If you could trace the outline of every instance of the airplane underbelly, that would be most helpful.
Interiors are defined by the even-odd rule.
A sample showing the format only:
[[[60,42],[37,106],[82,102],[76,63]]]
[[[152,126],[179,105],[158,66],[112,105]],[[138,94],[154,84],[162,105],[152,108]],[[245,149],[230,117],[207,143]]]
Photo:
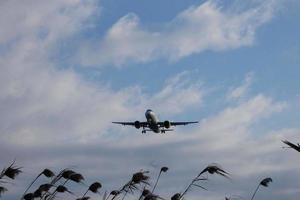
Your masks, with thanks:
[[[152,131],[153,129],[153,132],[158,133],[160,133],[160,129],[157,124],[151,124],[150,127]]]

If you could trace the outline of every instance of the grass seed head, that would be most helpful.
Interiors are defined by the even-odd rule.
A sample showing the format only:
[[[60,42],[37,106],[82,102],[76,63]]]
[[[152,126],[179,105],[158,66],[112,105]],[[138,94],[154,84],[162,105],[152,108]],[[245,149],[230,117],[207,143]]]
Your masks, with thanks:
[[[134,174],[133,174],[132,178],[132,182],[136,184],[142,183],[146,183],[146,182],[149,178],[150,177],[145,175],[146,172],[138,172]]]
[[[9,178],[12,179],[16,179],[14,178],[23,171],[19,170],[22,168],[18,167],[15,167],[13,162],[9,167],[3,170],[3,174]]]
[[[157,200],[157,196],[150,193],[151,194],[146,195],[144,199],[145,200]]]
[[[62,174],[61,176],[66,179],[69,179],[71,175],[75,173],[73,170],[65,170]]]
[[[50,184],[43,184],[39,186],[39,190],[43,191],[41,192],[46,192],[50,190],[50,188],[54,185]]]
[[[84,180],[84,178],[81,174],[77,173],[72,173],[74,174],[70,174],[69,179],[77,183],[78,183]]]
[[[110,195],[111,195],[115,196],[120,194],[121,192],[118,190],[115,190],[111,191]]]
[[[260,182],[260,186],[261,185],[265,187],[268,187],[269,183],[272,182],[272,178],[269,177],[264,179]]]
[[[32,193],[28,193],[23,196],[24,200],[33,200],[34,198],[34,194]]]
[[[35,199],[36,198],[42,197],[42,193],[43,191],[39,189],[37,189],[33,194]]]
[[[68,190],[65,186],[61,185],[59,185],[56,189],[56,191],[61,193],[68,192]]]
[[[142,196],[146,196],[152,193],[148,190],[146,189],[144,189],[142,193]]]
[[[171,200],[180,200],[181,196],[181,194],[179,193],[174,194],[171,198]]]
[[[89,190],[93,192],[93,193],[97,193],[100,188],[102,187],[101,183],[97,182],[95,182],[89,186]]]
[[[167,172],[169,168],[165,166],[161,168],[162,173],[163,172]]]
[[[55,175],[52,171],[48,169],[44,169],[42,173],[43,175],[49,178],[54,177],[52,176],[56,176]]]
[[[227,178],[229,178],[228,175],[229,174],[220,167],[216,165],[209,165],[201,172],[200,172],[199,176],[206,172],[207,172],[211,174],[218,174]]]
[[[77,200],[89,200],[91,198],[87,196],[85,197],[75,199]]]

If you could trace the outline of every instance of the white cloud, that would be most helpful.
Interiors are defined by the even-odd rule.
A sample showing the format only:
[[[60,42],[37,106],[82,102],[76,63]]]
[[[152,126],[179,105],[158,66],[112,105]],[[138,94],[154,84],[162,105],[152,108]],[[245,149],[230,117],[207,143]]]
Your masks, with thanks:
[[[220,51],[246,46],[252,45],[254,41],[257,28],[269,21],[272,18],[275,5],[274,1],[266,1],[262,2],[256,7],[245,10],[240,12],[236,11],[223,9],[213,1],[208,1],[198,6],[193,6],[180,13],[170,22],[166,24],[162,30],[154,31],[149,30],[141,24],[139,18],[135,14],[131,13],[123,17],[112,26],[103,39],[92,43],[83,45],[78,56],[83,65],[99,66],[112,64],[118,66],[124,65],[129,62],[145,63],[160,58],[165,58],[172,61],[207,50]]]
[[[55,0],[46,2],[31,0],[25,2],[13,0],[11,1],[1,1],[0,26],[5,28],[0,33],[0,44],[4,44],[8,42],[14,42],[14,41],[24,37],[42,39],[45,44],[53,42],[56,40],[73,34],[88,23],[87,18],[99,11],[95,0],[80,1],[76,0]]]
[[[249,88],[252,83],[253,79],[253,73],[248,73],[246,76],[244,81],[242,85],[238,87],[231,89],[227,95],[227,99],[230,100],[238,99],[243,98],[246,94]]]
[[[205,89],[201,87],[201,81],[197,80],[190,79],[192,72],[185,71],[167,80],[165,84],[162,89],[153,95],[146,97],[146,105],[151,105],[150,107],[156,110],[160,113],[169,115],[182,113],[190,108],[198,108],[202,106],[202,102],[205,91]]]

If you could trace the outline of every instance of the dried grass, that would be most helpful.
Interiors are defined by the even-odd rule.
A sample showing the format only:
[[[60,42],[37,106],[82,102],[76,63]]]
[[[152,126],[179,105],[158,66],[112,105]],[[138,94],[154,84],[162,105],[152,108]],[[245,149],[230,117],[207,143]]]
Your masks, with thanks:
[[[69,181],[86,186],[82,184],[85,179],[83,175],[70,169],[62,169],[57,175],[49,169],[44,169],[31,183],[22,196],[22,199],[27,200],[33,200],[37,199],[44,200],[54,200],[59,193],[66,193],[74,196],[74,199],[79,200],[88,200],[92,198],[90,196],[86,196],[88,192],[100,194],[100,190],[103,185],[99,182],[95,182],[88,186],[85,192],[81,195],[79,197],[69,190],[65,185]],[[150,180],[149,171],[140,171],[133,174],[128,182],[117,190],[111,191],[107,196],[106,190],[102,198],[104,200],[124,200],[128,194],[140,194],[138,200],[164,200],[164,198],[154,193],[162,173],[166,173],[170,168],[163,166],[165,167],[161,167],[152,190],[146,188],[151,186],[149,182]],[[199,188],[204,190],[208,190],[202,186],[203,181],[208,181],[209,175],[218,175],[226,178],[230,178],[229,173],[222,169],[222,167],[216,164],[211,164],[205,168],[196,176],[182,193],[175,193],[171,198],[171,200],[180,200],[185,199],[185,195],[189,192],[192,187]],[[0,178],[0,196],[7,191],[6,187],[1,185],[7,182],[3,178],[13,179],[22,172],[20,167],[16,167],[13,162],[9,167],[2,170]],[[47,183],[42,184],[30,193],[26,193],[36,180],[43,175],[48,178],[53,178]],[[269,177],[260,181],[250,200],[253,200],[260,186],[267,187],[273,180]],[[225,197],[225,200],[230,200],[234,198]],[[120,194],[124,194],[121,199]]]

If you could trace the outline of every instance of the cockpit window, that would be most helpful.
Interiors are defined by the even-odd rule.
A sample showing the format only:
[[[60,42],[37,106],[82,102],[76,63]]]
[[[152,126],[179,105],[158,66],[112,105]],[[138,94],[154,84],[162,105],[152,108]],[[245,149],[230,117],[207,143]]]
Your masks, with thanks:
[[[153,110],[149,109],[145,112],[153,112],[151,111]]]

